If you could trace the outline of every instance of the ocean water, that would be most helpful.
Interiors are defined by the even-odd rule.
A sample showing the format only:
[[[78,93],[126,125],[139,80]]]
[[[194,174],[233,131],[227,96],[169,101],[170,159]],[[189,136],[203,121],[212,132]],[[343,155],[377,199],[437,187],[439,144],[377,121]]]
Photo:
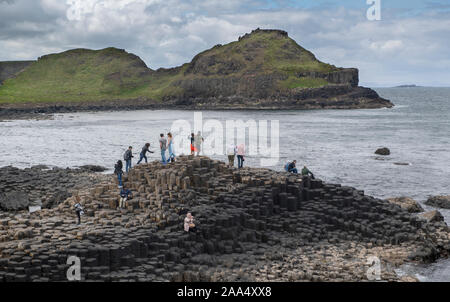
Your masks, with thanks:
[[[227,120],[260,121],[279,121],[279,160],[270,167],[281,171],[288,160],[296,159],[299,167],[307,165],[317,177],[329,182],[352,186],[364,190],[367,194],[381,198],[408,196],[422,202],[432,195],[450,195],[450,88],[382,88],[376,89],[381,96],[391,100],[396,106],[391,109],[361,110],[263,111],[203,111],[202,116],[204,122],[211,119],[221,121],[224,128]],[[49,120],[17,120],[0,123],[0,166],[11,165],[19,167],[27,167],[38,164],[46,164],[50,166],[73,167],[86,164],[98,164],[111,169],[129,145],[134,146],[135,162],[144,143],[149,141],[155,153],[150,156],[150,160],[159,159],[158,145],[159,133],[168,133],[174,120],[187,120],[193,128],[194,111],[157,110],[153,111],[91,112],[60,114]],[[450,281],[450,262],[444,262],[437,266],[444,269],[438,272],[439,278],[429,277],[428,281],[438,280],[443,277]],[[244,165],[259,167],[260,155],[248,156]],[[386,157],[374,155],[374,151],[380,147],[388,147],[392,154]],[[448,224],[450,221],[450,210],[441,210]],[[225,160],[225,155],[215,155],[219,159]],[[178,148],[177,153],[183,151]]]

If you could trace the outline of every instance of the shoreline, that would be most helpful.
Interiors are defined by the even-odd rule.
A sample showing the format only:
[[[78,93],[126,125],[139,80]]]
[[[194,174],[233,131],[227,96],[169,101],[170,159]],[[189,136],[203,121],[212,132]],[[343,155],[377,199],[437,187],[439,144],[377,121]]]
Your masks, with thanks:
[[[116,210],[118,189],[115,177],[106,174],[101,176],[99,182],[82,188],[56,206],[30,214],[25,212],[0,212],[0,244],[2,252],[0,266],[5,273],[17,257],[29,259],[33,272],[24,280],[32,276],[41,281],[64,281],[60,271],[43,270],[52,258],[60,269],[64,269],[65,255],[74,254],[81,256],[84,280],[118,281],[123,280],[148,281],[366,281],[367,256],[379,255],[382,265],[382,279],[389,281],[415,281],[410,277],[398,277],[393,270],[406,262],[429,262],[450,253],[450,234],[442,224],[422,221],[394,204],[365,195],[361,190],[261,168],[229,169],[224,163],[204,157],[183,156],[175,163],[164,166],[157,162],[135,166],[124,179],[135,195],[125,210]],[[200,233],[183,233],[181,221],[186,210],[192,211],[198,222]],[[76,227],[73,208],[74,196],[78,196],[86,210],[80,227]],[[23,280],[24,274],[0,274],[0,281]],[[7,232],[14,225],[14,235]]]
[[[285,97],[263,99],[259,98],[251,98],[238,96],[228,97],[201,97],[181,99],[174,99],[159,101],[141,98],[137,99],[111,100],[64,102],[35,102],[13,103],[0,103],[0,120],[23,119],[27,119],[40,118],[44,115],[63,113],[115,111],[150,110],[243,110],[316,110],[339,109],[345,110],[352,109],[370,109],[391,108],[395,105],[388,100],[381,98],[372,90],[368,88],[358,87],[358,91],[351,94],[325,96],[319,94],[320,90],[311,89],[311,94],[319,96],[313,98],[301,96]],[[327,89],[333,89],[332,86]]]

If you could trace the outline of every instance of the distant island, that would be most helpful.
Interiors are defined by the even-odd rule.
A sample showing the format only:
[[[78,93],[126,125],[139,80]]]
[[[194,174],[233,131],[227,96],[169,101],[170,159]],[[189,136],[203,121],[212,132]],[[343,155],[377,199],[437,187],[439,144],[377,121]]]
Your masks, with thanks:
[[[78,49],[43,56],[34,61],[0,62],[0,115],[24,112],[66,112],[84,110],[113,110],[165,108],[176,109],[350,109],[392,107],[392,102],[380,97],[374,90],[359,86],[359,73],[357,68],[342,68],[319,61],[313,54],[296,43],[285,31],[257,29],[226,45],[218,45],[195,56],[191,62],[174,68],[152,70],[137,56],[124,50],[111,47],[100,50]]]
[[[420,87],[422,86],[418,86],[414,84],[410,84],[408,85],[401,85],[393,87],[395,88],[411,88]]]

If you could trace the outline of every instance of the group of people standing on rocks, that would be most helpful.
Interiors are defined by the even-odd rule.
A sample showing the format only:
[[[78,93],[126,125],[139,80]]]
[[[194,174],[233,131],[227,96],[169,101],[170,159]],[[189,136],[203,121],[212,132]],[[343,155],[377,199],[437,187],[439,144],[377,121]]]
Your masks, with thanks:
[[[174,150],[174,140],[173,135],[169,132],[166,138],[162,132],[160,135],[159,144],[161,155],[161,162],[165,164],[176,161],[176,156]],[[127,200],[133,197],[131,190],[125,187],[122,177],[123,177],[123,164],[122,160],[118,160],[114,167],[114,172],[117,176],[120,191],[119,193],[120,199],[119,204],[119,208],[125,208]],[[228,163],[230,167],[234,167],[235,158],[237,157],[238,165],[237,164],[238,169],[244,168],[243,167],[245,152],[245,147],[242,143],[238,145],[232,144],[227,145],[227,151]],[[204,139],[199,130],[196,136],[193,132],[189,137],[190,141],[190,147],[191,155],[199,155]],[[130,145],[123,155],[123,159],[125,162],[125,170],[127,174],[132,167],[133,151],[133,147]],[[142,148],[139,155],[138,166],[143,160],[148,163],[147,153],[153,153],[155,152],[150,150],[150,143],[147,142]],[[187,213],[184,223],[184,231],[194,231],[195,229],[194,218],[191,213]],[[296,167],[296,160],[293,161],[286,164],[285,169],[288,172],[298,174],[298,171]],[[81,205],[78,201],[75,207],[78,220],[78,224],[80,224],[83,211]],[[310,176],[314,179],[313,174],[305,165],[301,171],[301,174]],[[168,160],[166,157],[166,153],[168,150]]]
[[[163,133],[160,134],[159,142],[161,155],[161,162],[164,164],[175,161],[175,155],[173,145],[173,135],[169,132],[166,139]],[[133,151],[133,147],[129,146],[125,152],[123,158],[126,165],[125,170],[127,174],[132,167]],[[150,143],[145,143],[141,150],[137,164],[140,164],[144,160],[146,164],[148,162],[147,153],[153,153],[155,152],[150,150]],[[118,160],[114,168],[114,174],[116,174],[118,178],[119,186],[122,186],[123,166],[122,160]],[[167,160],[166,153],[168,149],[168,158]]]
[[[237,157],[238,163],[238,167],[239,169],[243,167],[244,158],[245,152],[245,148],[244,144],[240,144],[237,146],[234,144],[230,144],[227,148],[227,155],[230,168],[234,166],[235,157]]]

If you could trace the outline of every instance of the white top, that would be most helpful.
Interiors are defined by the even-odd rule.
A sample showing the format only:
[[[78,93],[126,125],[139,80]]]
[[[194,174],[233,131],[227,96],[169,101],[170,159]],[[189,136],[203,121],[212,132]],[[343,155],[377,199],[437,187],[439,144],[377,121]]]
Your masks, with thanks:
[[[194,142],[196,146],[200,146],[202,144],[203,140],[203,138],[201,134],[200,135],[198,134],[194,136]]]
[[[235,155],[236,153],[236,146],[234,144],[230,144],[227,149],[227,155]]]

